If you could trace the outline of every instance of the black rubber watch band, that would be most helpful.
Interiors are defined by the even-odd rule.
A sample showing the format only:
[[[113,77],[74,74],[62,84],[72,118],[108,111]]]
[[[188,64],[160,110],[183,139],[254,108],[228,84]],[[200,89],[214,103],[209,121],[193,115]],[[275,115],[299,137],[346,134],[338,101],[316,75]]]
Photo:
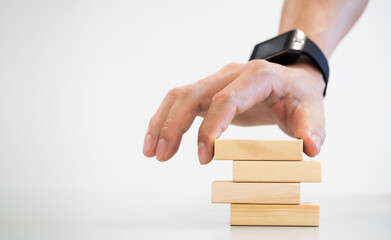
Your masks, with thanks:
[[[306,39],[304,47],[302,53],[307,56],[310,57],[317,66],[321,70],[325,83],[325,88],[323,94],[323,96],[325,96],[328,83],[329,73],[329,68],[327,59],[319,48],[310,38],[306,37]]]

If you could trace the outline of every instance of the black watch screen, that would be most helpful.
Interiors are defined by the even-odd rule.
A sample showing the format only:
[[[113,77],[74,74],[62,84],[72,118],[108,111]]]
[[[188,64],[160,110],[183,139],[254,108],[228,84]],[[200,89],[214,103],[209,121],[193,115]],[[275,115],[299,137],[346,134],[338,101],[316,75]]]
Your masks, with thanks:
[[[289,64],[295,61],[299,57],[301,53],[301,49],[292,49],[292,41],[296,32],[293,30],[288,32],[287,32],[264,42],[260,43],[255,46],[252,54],[249,60],[258,59],[265,59],[269,61],[278,63],[283,64]]]

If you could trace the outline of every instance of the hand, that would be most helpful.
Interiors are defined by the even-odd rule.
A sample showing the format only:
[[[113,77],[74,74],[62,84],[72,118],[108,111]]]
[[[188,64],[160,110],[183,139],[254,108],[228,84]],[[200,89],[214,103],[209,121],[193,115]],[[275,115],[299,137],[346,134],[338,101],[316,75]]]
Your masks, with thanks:
[[[231,123],[236,125],[247,126],[277,124],[287,135],[304,140],[304,152],[311,157],[316,156],[319,152],[325,138],[325,124],[323,106],[323,92],[325,85],[321,73],[304,56],[297,63],[287,66],[280,65],[263,60],[254,60],[245,64],[231,63],[216,73],[191,85],[175,88],[169,91],[155,114],[151,119],[144,142],[143,152],[145,156],[150,157],[156,156],[159,161],[165,161],[171,158],[178,150],[182,136],[190,127],[197,115],[204,117],[198,133],[198,154],[200,163],[205,164],[210,162],[214,154],[214,139],[219,138],[222,133]]]

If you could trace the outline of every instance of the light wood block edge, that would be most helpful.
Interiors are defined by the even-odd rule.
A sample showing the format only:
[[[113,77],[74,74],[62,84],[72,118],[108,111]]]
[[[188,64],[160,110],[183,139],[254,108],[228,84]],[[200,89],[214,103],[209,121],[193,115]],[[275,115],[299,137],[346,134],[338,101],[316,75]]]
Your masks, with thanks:
[[[236,182],[321,182],[321,162],[315,161],[238,161],[234,160],[233,163],[233,181]]]
[[[243,225],[248,226],[252,225],[265,226],[319,226],[320,207],[318,204],[308,203],[304,203],[297,205],[269,205],[237,204],[231,204],[230,215],[230,225]]]
[[[303,158],[303,140],[256,140],[234,139],[216,139],[214,145],[215,149],[214,151],[215,157],[214,155],[215,160],[269,160],[273,161],[277,160],[292,161],[301,161]]]
[[[241,203],[264,204],[300,204],[300,183],[235,183],[231,181],[214,181],[212,184],[212,203]]]

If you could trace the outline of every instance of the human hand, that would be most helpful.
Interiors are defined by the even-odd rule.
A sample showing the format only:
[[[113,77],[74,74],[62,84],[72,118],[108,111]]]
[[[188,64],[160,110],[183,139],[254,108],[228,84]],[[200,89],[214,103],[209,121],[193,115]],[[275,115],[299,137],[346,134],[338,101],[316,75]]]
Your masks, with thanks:
[[[175,88],[169,91],[155,114],[151,119],[144,142],[143,152],[146,157],[155,157],[160,161],[165,161],[171,158],[178,150],[182,136],[190,127],[197,115],[204,117],[198,133],[198,153],[200,164],[208,164],[214,156],[214,139],[219,138],[222,133],[231,123],[236,125],[247,126],[277,124],[287,135],[304,140],[304,152],[311,157],[316,156],[319,152],[325,138],[325,123],[323,107],[323,92],[325,85],[322,75],[317,68],[313,66],[307,58],[301,57],[297,63],[287,66],[280,65],[263,60],[253,60],[245,64],[233,63],[227,65],[216,73],[193,84]]]

